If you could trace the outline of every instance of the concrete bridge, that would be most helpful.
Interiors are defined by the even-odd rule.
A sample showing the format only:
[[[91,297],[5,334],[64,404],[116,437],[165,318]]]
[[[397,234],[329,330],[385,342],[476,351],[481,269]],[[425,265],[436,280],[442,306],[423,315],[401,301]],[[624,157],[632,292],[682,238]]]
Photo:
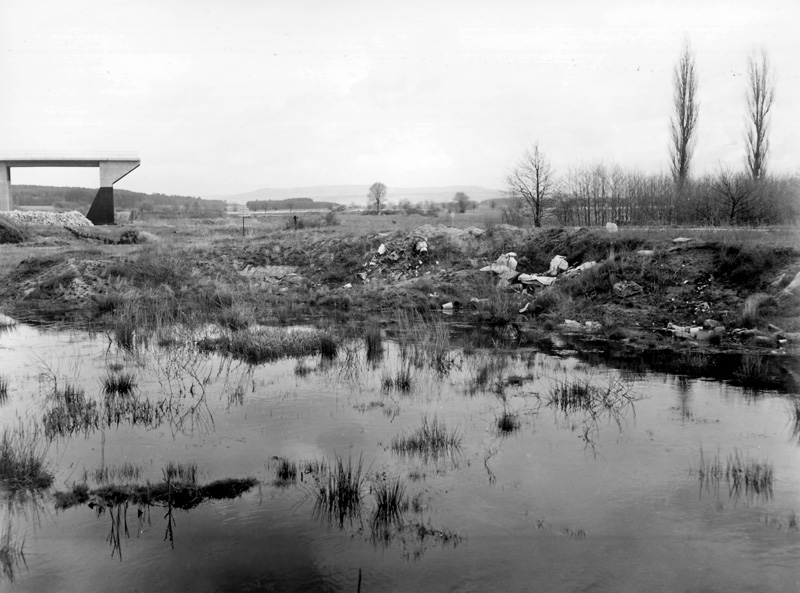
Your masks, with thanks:
[[[99,167],[100,187],[86,217],[96,225],[115,224],[113,190],[113,185],[140,165],[140,159],[135,154],[125,153],[107,153],[95,155],[57,156],[40,153],[30,154],[0,155],[0,212],[11,210],[13,202],[11,188],[11,169],[15,167]]]

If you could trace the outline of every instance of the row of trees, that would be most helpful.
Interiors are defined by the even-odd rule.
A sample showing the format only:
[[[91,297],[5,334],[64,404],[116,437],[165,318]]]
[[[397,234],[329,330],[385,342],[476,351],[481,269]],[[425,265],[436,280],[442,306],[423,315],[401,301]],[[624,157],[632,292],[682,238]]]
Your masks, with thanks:
[[[697,98],[698,82],[694,54],[687,39],[673,74],[673,113],[669,123],[670,134],[669,173],[647,174],[635,171],[626,171],[617,165],[607,165],[602,162],[570,168],[566,174],[558,176],[538,142],[525,151],[506,177],[506,191],[511,200],[505,211],[507,221],[518,224],[528,220],[538,228],[547,217],[561,224],[597,225],[612,222],[674,224],[691,223],[714,224],[768,224],[800,221],[800,176],[767,176],[770,115],[775,96],[776,82],[765,50],[751,54],[747,64],[748,82],[746,96],[745,169],[737,172],[721,166],[715,173],[696,178],[690,176],[700,106]]]

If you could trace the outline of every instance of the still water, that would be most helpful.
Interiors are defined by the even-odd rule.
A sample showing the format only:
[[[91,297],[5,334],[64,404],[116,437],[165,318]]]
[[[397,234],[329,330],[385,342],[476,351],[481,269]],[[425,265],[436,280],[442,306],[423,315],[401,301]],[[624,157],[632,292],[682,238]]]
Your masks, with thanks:
[[[358,591],[398,591],[800,591],[800,434],[793,394],[746,391],[726,383],[662,374],[631,374],[582,362],[574,355],[551,356],[534,350],[452,349],[443,368],[409,364],[397,342],[386,340],[382,359],[367,361],[363,340],[344,345],[333,360],[309,357],[253,366],[197,351],[187,337],[130,351],[119,349],[106,333],[48,332],[24,326],[0,334],[0,375],[8,382],[8,397],[0,406],[2,427],[38,426],[55,484],[44,493],[4,493],[0,536],[18,552],[1,559],[3,591]],[[259,484],[238,498],[207,501],[189,510],[134,505],[78,505],[58,511],[52,494],[84,481],[93,489],[96,469],[133,465],[141,469],[137,482],[160,482],[167,463],[195,463],[201,483],[254,476]],[[89,400],[103,401],[104,379],[121,373],[134,377],[136,397],[160,405],[161,415],[141,422],[99,420],[95,425],[46,438],[42,429],[56,389],[69,385],[82,389]],[[364,462],[362,510],[341,523],[316,512],[310,476],[287,485],[275,483],[280,458],[301,464],[338,458]],[[435,416],[460,436],[460,447],[442,455],[397,454],[392,440],[407,435]],[[385,530],[373,529],[374,484],[399,478],[411,503]],[[724,475],[725,465],[737,458],[772,469],[770,484],[736,483]],[[554,402],[553,395],[574,385],[590,386],[605,402],[593,410]],[[404,372],[410,379],[410,390],[389,385]],[[500,431],[497,423],[506,413],[514,430]],[[708,470],[712,460],[720,461],[721,473]]]

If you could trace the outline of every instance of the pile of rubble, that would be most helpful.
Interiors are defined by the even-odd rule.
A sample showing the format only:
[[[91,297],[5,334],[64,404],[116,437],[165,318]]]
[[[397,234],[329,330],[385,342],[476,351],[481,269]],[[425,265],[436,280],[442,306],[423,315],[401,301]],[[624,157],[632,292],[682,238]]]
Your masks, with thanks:
[[[363,265],[364,269],[356,275],[365,284],[369,283],[372,277],[383,277],[394,282],[419,276],[419,270],[429,259],[429,247],[427,237],[417,233],[420,229],[403,242],[383,243],[377,249],[370,260]]]
[[[105,277],[105,271],[110,262],[95,260],[81,260],[70,258],[54,266],[35,277],[21,284],[19,288],[23,300],[38,290],[45,290],[52,291],[62,299],[73,302],[82,302],[94,296],[108,292],[110,288],[110,282]]]
[[[523,273],[517,270],[517,253],[509,252],[498,257],[496,261],[480,270],[484,272],[491,272],[499,276],[501,285],[507,286],[513,284],[518,284],[533,288],[549,286],[555,282],[559,276],[570,277],[590,269],[598,265],[598,261],[589,261],[571,268],[565,256],[559,255],[554,256],[551,260],[548,271],[532,274]]]
[[[69,226],[77,227],[84,226],[93,226],[93,223],[87,219],[84,215],[77,211],[63,212],[29,211],[14,211],[3,212],[3,215],[16,222],[22,223]]]

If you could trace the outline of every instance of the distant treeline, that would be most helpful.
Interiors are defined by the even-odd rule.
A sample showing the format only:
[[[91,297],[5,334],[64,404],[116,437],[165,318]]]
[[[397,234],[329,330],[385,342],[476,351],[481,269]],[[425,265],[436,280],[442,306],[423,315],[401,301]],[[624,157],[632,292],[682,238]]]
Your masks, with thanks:
[[[116,188],[114,194],[115,208],[120,209],[135,209],[145,212],[149,211],[223,213],[226,208],[225,201],[211,200],[188,196],[140,193]],[[91,204],[98,189],[71,187],[61,187],[26,185],[12,185],[12,202],[19,206],[50,206],[61,209],[86,210]]]
[[[336,209],[340,207],[340,204],[333,202],[316,201],[310,198],[291,198],[280,200],[256,200],[246,202],[246,207],[250,210],[255,212],[260,211],[289,210],[328,209]]]

